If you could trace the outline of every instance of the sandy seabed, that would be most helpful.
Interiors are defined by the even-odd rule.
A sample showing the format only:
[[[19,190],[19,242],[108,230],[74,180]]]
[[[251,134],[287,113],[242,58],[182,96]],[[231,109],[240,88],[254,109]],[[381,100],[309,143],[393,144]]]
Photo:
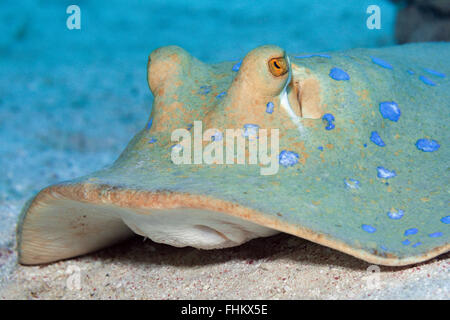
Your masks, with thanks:
[[[177,248],[155,243],[138,236],[119,245],[85,256],[44,266],[20,266],[15,270],[7,284],[0,290],[0,299],[450,299],[449,280],[450,254],[443,255],[425,263],[401,268],[374,266],[339,252],[284,233],[267,238],[260,238],[238,247],[227,249],[206,251],[189,248]]]

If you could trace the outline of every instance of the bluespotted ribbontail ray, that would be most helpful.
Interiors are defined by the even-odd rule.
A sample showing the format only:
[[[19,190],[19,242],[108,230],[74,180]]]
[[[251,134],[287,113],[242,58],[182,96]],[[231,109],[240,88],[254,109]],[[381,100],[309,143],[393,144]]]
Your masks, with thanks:
[[[236,246],[254,238],[286,232],[341,251],[372,263],[397,266],[418,263],[449,251],[448,159],[450,88],[450,43],[428,43],[376,49],[356,49],[338,52],[289,55],[276,46],[262,46],[252,51],[241,61],[206,64],[194,58],[182,49],[174,46],[160,48],[149,55],[148,82],[154,97],[153,108],[147,125],[132,140],[117,161],[109,167],[84,177],[45,188],[24,206],[18,229],[19,261],[24,264],[39,264],[77,256],[105,247],[137,233],[155,241],[181,247],[186,246],[208,249]],[[174,130],[183,128],[195,137],[199,122],[203,131],[214,127],[217,132],[209,141],[202,141],[202,146],[224,143],[226,128],[241,128],[248,141],[254,133],[258,142],[261,129],[279,130],[279,148],[276,154],[276,173],[262,174],[262,164],[208,164],[194,159],[191,164],[175,164],[171,156],[175,148],[188,152],[170,139]],[[249,155],[250,142],[243,155]]]

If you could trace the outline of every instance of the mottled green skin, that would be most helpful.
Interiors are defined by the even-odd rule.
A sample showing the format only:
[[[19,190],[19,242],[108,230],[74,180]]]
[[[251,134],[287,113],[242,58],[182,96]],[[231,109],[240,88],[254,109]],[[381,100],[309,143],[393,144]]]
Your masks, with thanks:
[[[120,158],[109,168],[69,183],[75,183],[95,177],[90,183],[140,190],[181,192],[211,196],[258,210],[264,214],[286,222],[304,227],[371,254],[386,256],[386,252],[400,259],[418,257],[432,250],[449,244],[450,226],[439,221],[443,217],[449,215],[448,204],[449,115],[450,99],[450,43],[436,44],[418,44],[379,49],[358,49],[328,53],[332,59],[317,57],[297,59],[291,56],[291,63],[308,68],[321,85],[321,102],[326,105],[326,112],[335,115],[335,129],[327,131],[322,120],[307,120],[304,137],[300,137],[297,130],[287,130],[281,142],[280,151],[285,149],[308,155],[306,161],[287,168],[281,166],[277,175],[261,176],[258,166],[245,165],[218,166],[175,165],[170,162],[170,131],[160,135],[145,128],[137,134]],[[183,88],[185,113],[199,112],[195,107],[202,101],[199,94],[187,94],[203,85],[218,85],[207,97],[227,90],[236,73],[231,70],[233,62],[214,65],[214,72],[226,74],[221,80],[211,83],[211,77],[195,73],[189,75],[198,80],[197,87]],[[378,105],[384,101],[396,101],[401,109],[401,116],[398,122],[382,119]],[[433,152],[421,152],[414,144],[421,138],[432,138],[441,144],[440,150]],[[331,67],[340,67],[352,77],[349,81],[334,81],[329,75]],[[397,176],[388,180],[377,178],[378,165],[396,171]],[[402,209],[405,213],[402,219],[392,220],[386,214],[391,208]],[[386,144],[380,148],[369,140],[372,131],[377,131]],[[385,69],[372,62],[370,55],[382,59],[393,65],[393,70]],[[343,181],[349,177],[360,181],[360,189],[348,189]],[[304,142],[304,150],[289,146],[288,137]],[[436,86],[428,86],[418,79],[419,75],[424,75],[435,82]],[[433,69],[447,75],[444,79],[428,73],[423,68]],[[368,233],[361,228],[363,223],[377,228],[374,233]],[[418,234],[404,237],[405,229],[418,228]],[[430,238],[428,234],[442,232],[442,237]],[[211,109],[219,105],[220,99],[214,99]],[[283,111],[277,105],[272,117]],[[153,137],[157,139],[157,143],[149,144],[148,140]],[[410,246],[401,243],[406,239],[411,240]],[[200,112],[196,120],[201,120],[205,112]],[[261,112],[265,113],[265,105],[261,105]],[[420,240],[421,246],[413,247]],[[415,71],[413,76],[407,70]]]

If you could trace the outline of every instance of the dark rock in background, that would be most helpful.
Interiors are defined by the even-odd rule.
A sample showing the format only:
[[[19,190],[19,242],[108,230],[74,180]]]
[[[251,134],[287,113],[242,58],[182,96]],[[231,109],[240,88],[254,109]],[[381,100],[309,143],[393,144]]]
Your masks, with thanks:
[[[397,41],[401,43],[431,41],[450,41],[450,0],[390,0],[401,6],[397,16],[395,36]]]

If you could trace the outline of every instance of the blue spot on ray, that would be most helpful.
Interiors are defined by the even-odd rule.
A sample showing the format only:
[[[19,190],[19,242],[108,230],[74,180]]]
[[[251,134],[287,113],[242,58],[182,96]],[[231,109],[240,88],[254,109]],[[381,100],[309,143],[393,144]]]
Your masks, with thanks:
[[[361,227],[363,230],[369,233],[374,233],[376,230],[376,228],[370,225],[362,224]]]
[[[321,151],[323,151],[323,147],[321,146],[320,145],[317,149]]]
[[[414,71],[410,70],[407,70],[407,71],[410,75],[414,75],[415,74]]]
[[[411,243],[410,240],[407,239],[401,242],[403,243],[401,244],[405,245],[409,245]]]
[[[216,96],[217,99],[221,99],[223,97],[228,93],[226,92],[222,92]]]
[[[351,189],[356,189],[360,188],[360,181],[356,180],[357,179],[347,178],[349,179],[344,179],[344,181],[346,188]]]
[[[372,57],[371,55],[372,62],[382,67],[387,69],[391,69],[391,70],[393,69],[392,65],[391,65],[387,62],[379,58],[375,57]]]
[[[153,118],[151,118],[148,123],[147,126],[147,130],[151,130],[150,129],[152,126]]]
[[[207,94],[210,92],[212,87],[209,85],[204,85],[203,87],[202,85],[198,91],[198,94],[206,95]]]
[[[443,78],[447,77],[446,76],[445,74],[434,70],[425,68],[424,70],[429,73],[436,76]]]
[[[239,61],[239,62],[235,64],[232,68],[232,71],[236,71],[235,72],[239,71],[239,69],[241,65],[242,61]]]
[[[335,120],[334,116],[332,114],[328,113],[323,115],[322,120],[327,122],[327,126],[324,128],[327,130],[331,130],[335,128],[335,125],[333,123]]]
[[[437,84],[428,78],[424,76],[419,76],[419,79],[424,83],[430,86],[437,86],[435,85]]]
[[[152,137],[148,142],[150,144],[154,143],[158,140]]]
[[[413,245],[411,246],[414,248],[421,245],[423,243],[420,242],[418,242]]]
[[[255,124],[244,124],[244,128],[243,137],[248,137],[250,141],[251,140],[258,139],[258,134],[259,126]]]
[[[418,233],[418,229],[416,228],[413,228],[405,230],[404,235],[405,236],[416,234]]]
[[[395,171],[391,171],[381,166],[380,166],[378,167],[377,168],[377,176],[378,178],[382,178],[387,179],[395,177],[397,175]]]
[[[396,122],[399,120],[401,113],[400,108],[399,108],[397,103],[393,101],[389,102],[384,102],[380,103],[379,109],[382,116],[382,117],[390,120]]]
[[[432,238],[440,237],[444,234],[441,232],[434,232],[436,233],[432,233],[428,235],[428,236]]]
[[[385,145],[385,143],[384,142],[376,131],[372,131],[371,134],[370,140],[375,144],[381,147],[384,147]]]
[[[285,167],[293,166],[294,165],[298,162],[299,158],[299,156],[297,153],[290,151],[282,150],[279,156],[279,163]]]
[[[420,150],[424,152],[433,152],[439,149],[440,147],[439,143],[437,141],[429,139],[418,139],[415,145],[419,151]]]
[[[395,210],[389,211],[387,214],[390,219],[396,220],[401,219],[404,215],[404,211],[400,209],[396,211]]]
[[[273,102],[268,102],[266,106],[266,113],[272,114],[274,110],[274,106]]]
[[[214,133],[215,134],[211,136],[211,141],[219,141],[223,140],[223,136],[221,132],[219,131],[217,131]]]
[[[181,151],[182,149],[183,151],[183,146],[179,144],[174,144],[176,145],[173,145],[169,148],[176,151],[177,152]]]
[[[442,218],[441,217],[440,221],[445,224],[450,224],[450,216],[446,216]]]
[[[335,67],[330,70],[329,76],[333,79],[337,81],[343,81],[350,80],[350,77],[346,72],[339,68]]]

